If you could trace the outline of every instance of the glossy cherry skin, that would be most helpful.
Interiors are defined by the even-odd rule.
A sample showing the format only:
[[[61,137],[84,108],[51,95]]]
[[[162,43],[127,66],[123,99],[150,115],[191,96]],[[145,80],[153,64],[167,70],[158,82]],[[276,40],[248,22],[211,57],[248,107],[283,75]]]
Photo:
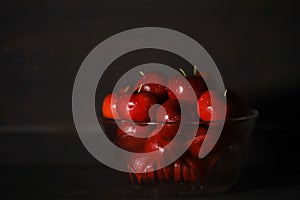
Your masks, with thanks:
[[[159,150],[162,153],[164,153],[164,147],[171,141],[166,140],[161,136],[157,130],[154,130],[151,137],[150,136],[146,142],[145,147],[146,152],[151,152]]]
[[[134,121],[139,121],[148,122],[150,119],[149,114],[149,110],[152,105],[157,104],[156,98],[151,94],[149,93],[139,92],[141,93],[135,93],[130,96],[129,94],[121,95],[118,102],[117,108],[119,115],[120,119],[131,119]]]
[[[184,163],[190,168],[194,171],[197,172],[202,173],[202,168],[203,168],[202,164],[201,159],[200,159],[197,157],[195,157],[190,154],[184,154],[181,158]]]
[[[187,77],[188,82],[189,82],[194,90],[197,97],[198,99],[202,93],[207,90],[207,87],[203,78],[199,76],[189,76],[191,77]]]
[[[205,128],[201,127],[199,127],[197,131],[197,133],[191,144],[189,148],[189,151],[193,156],[198,157],[199,152],[206,135],[207,130]]]
[[[133,157],[128,159],[128,168],[130,172],[134,173],[137,179],[138,183],[142,182],[141,181],[141,179],[145,179],[146,177],[146,172],[147,172],[149,168],[153,168],[152,163],[153,165],[153,161],[152,158],[147,157],[143,155],[139,155],[137,156],[133,156]]]
[[[123,149],[129,151],[137,153],[144,153],[145,151],[145,144],[147,140],[146,138],[140,138],[125,134],[124,136],[118,137],[116,144]]]
[[[193,182],[190,177],[191,175],[191,170],[185,163],[181,162],[181,173],[183,181],[188,182],[186,181],[190,181]]]
[[[157,110],[156,115],[156,120],[159,122],[176,122],[180,121],[181,117],[181,112],[179,102],[175,99],[169,99],[163,103]]]
[[[201,77],[197,76],[194,76],[186,78],[187,82],[186,82],[184,77],[181,76],[177,76],[172,78],[168,81],[168,94],[169,98],[183,100],[196,105],[196,101],[193,97],[197,98],[197,100],[200,96],[202,92],[206,90],[206,86],[204,81]]]
[[[174,169],[173,164],[172,164],[168,166],[163,168],[162,171],[163,171],[164,179],[164,180],[169,181],[171,178],[172,180],[172,178],[174,174]]]
[[[104,99],[102,105],[102,109],[103,117],[113,119],[119,119],[119,114],[118,116],[117,108],[118,96],[115,94],[108,94]]]
[[[199,181],[205,181],[205,177],[207,173],[206,167],[205,167],[203,159],[199,159],[198,157],[195,157],[190,154],[184,154],[181,158],[182,162],[190,169],[190,179],[191,181],[195,181],[199,179],[201,180]]]
[[[142,77],[135,85],[134,89],[136,90],[142,85],[140,92],[148,92],[154,95],[160,104],[161,103],[167,98],[167,88],[165,87],[167,84],[167,79],[164,75],[154,72],[150,73],[145,73]]]
[[[195,76],[200,77],[207,82],[210,82],[211,86],[210,84],[211,87],[210,90],[216,89],[215,81],[213,77],[212,77],[210,73],[206,72],[201,72],[197,71],[195,75]]]
[[[179,130],[180,123],[167,123],[163,124],[157,124],[157,129],[155,130],[159,130],[158,132],[165,140],[169,140],[169,141],[173,139]]]
[[[124,135],[129,135],[135,137],[143,138],[147,138],[151,135],[153,127],[152,127],[149,125],[142,126],[134,124],[130,125],[125,125],[119,125],[117,129],[117,138],[122,137]]]
[[[152,127],[148,125],[144,126],[140,126],[135,124],[133,125],[122,125],[118,126],[117,131],[117,145],[126,150],[138,153],[144,153],[145,151],[145,147],[144,149],[147,140],[150,136],[152,132]]]
[[[181,101],[181,105],[182,103],[181,107],[179,103],[176,99],[169,99],[163,103],[160,107],[158,107],[156,114],[156,120],[159,122],[173,123],[174,122],[179,122],[180,120],[189,122],[197,120],[196,119],[196,113],[195,115],[196,106],[194,107],[193,105],[186,102]],[[183,118],[182,115],[183,112],[185,116]]]
[[[202,94],[198,100],[198,105],[197,109],[199,117],[204,121],[219,120],[220,120],[221,112],[218,108],[218,106],[226,106],[225,101],[224,102],[225,97],[223,97],[220,95],[219,95],[214,91],[209,91],[207,90]],[[211,98],[213,98],[216,105],[214,106],[213,107]],[[212,113],[214,113],[215,118],[213,120],[212,117]]]
[[[174,164],[174,181],[176,182],[180,182],[181,180],[181,162],[179,159],[175,161]]]

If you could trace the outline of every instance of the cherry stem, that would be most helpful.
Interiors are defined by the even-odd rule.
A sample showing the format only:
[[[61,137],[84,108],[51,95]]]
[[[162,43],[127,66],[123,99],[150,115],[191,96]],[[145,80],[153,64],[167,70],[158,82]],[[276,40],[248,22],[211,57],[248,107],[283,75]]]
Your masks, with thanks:
[[[227,94],[227,89],[225,89],[224,96],[225,98]]]
[[[185,72],[182,68],[179,68],[179,71],[184,75],[182,76],[187,77],[186,73]]]
[[[124,93],[127,93],[130,87],[129,85],[124,89]]]
[[[194,76],[197,74],[197,67],[195,65],[194,68],[193,72]]]
[[[140,75],[143,76],[145,75],[143,71],[139,71]]]
[[[138,91],[139,94],[141,90],[141,89],[143,85],[144,84],[140,84]]]

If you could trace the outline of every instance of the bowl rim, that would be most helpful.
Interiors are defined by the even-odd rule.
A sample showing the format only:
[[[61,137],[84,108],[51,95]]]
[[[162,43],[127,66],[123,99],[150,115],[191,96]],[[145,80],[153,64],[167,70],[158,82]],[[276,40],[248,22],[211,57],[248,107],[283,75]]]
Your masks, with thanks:
[[[250,108],[248,108],[247,111],[248,114],[244,116],[233,118],[229,118],[225,120],[225,123],[232,122],[246,121],[249,120],[254,119],[258,117],[259,113],[256,109]],[[101,116],[99,119],[100,122],[104,121],[110,123],[116,123],[116,121],[117,121],[122,124],[126,125],[128,124],[132,124],[132,122],[127,120],[121,119],[112,119]],[[144,122],[140,121],[142,122],[135,122],[135,124],[140,125],[148,125],[165,124],[173,124],[180,123],[180,121],[178,122]],[[221,120],[217,120],[213,121],[208,121],[190,122],[184,122],[182,123],[189,124],[203,124],[207,125],[221,122]]]

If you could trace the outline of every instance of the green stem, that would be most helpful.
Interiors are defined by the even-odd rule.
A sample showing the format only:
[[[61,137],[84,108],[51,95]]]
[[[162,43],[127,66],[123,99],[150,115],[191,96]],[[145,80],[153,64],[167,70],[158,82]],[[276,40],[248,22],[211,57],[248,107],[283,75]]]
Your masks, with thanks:
[[[225,98],[227,94],[227,89],[225,89],[224,96]]]
[[[194,68],[193,73],[195,77],[197,73],[197,67],[195,65]]]
[[[129,85],[124,89],[124,93],[127,93],[130,87]]]
[[[182,76],[187,77],[186,73],[185,72],[182,68],[179,68],[179,71],[184,75]]]
[[[144,76],[145,75],[143,71],[140,71],[138,72],[142,75],[140,76]]]
[[[139,94],[141,90],[141,89],[143,85],[144,84],[140,84],[138,91]]]

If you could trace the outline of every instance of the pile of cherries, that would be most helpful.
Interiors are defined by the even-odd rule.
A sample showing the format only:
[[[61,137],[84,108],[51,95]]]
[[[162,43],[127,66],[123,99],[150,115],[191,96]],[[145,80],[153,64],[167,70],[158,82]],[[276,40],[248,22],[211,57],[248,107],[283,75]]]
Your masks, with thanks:
[[[207,161],[198,158],[200,148],[206,136],[206,132],[210,121],[218,120],[219,112],[212,104],[212,98],[216,104],[225,104],[225,98],[227,98],[227,109],[226,118],[233,118],[243,115],[245,108],[239,96],[227,90],[224,95],[212,90],[208,90],[202,74],[197,71],[191,76],[186,76],[186,73],[181,69],[182,75],[169,78],[157,72],[145,73],[141,72],[141,78],[132,86],[126,86],[116,93],[108,94],[104,99],[102,105],[102,113],[104,118],[120,120],[132,120],[137,123],[144,122],[166,122],[154,125],[139,126],[125,123],[122,127],[118,127],[115,136],[115,143],[120,147],[131,152],[142,153],[157,151],[158,150],[164,153],[164,148],[175,136],[178,130],[181,118],[182,108],[188,114],[187,118],[191,122],[200,120],[201,121],[207,122],[207,126],[200,125],[189,148],[183,156],[169,166],[154,172],[147,172],[147,165],[143,166],[143,161],[128,162],[128,166],[132,172],[130,175],[132,181],[139,183],[144,182],[148,183],[157,180],[171,181],[180,182],[180,181],[193,182],[203,179],[203,174],[209,173],[207,169],[211,168],[217,159],[206,159]],[[134,173],[136,164],[145,168],[145,173]],[[184,106],[180,106],[179,101],[184,102]],[[216,117],[212,119],[212,113]],[[198,101],[195,101],[195,94]]]

